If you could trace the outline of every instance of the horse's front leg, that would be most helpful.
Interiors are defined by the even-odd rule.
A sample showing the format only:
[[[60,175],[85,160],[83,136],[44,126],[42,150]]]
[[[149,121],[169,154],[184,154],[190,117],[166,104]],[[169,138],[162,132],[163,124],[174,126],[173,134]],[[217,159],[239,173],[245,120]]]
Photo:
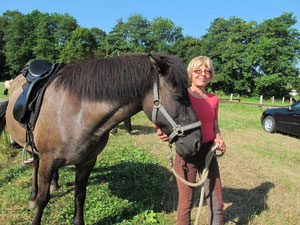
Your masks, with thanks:
[[[88,179],[94,167],[96,160],[96,158],[91,161],[82,165],[76,165],[76,169],[75,188],[75,203],[74,220],[74,224],[77,225],[83,225],[84,223],[84,213],[83,211],[84,207],[84,203],[86,196],[86,188],[88,181]]]
[[[39,162],[39,158],[37,154],[34,154],[33,156],[34,160],[31,164],[32,170],[32,182],[31,197],[29,202],[28,209],[30,209],[30,210],[36,207],[36,199],[38,192],[38,174]]]

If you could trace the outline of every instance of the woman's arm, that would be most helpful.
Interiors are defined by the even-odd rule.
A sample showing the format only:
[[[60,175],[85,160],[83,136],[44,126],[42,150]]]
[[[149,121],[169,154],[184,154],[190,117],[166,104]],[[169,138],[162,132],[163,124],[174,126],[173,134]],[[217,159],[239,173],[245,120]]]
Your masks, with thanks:
[[[214,124],[213,122],[214,128],[215,137],[214,141],[215,143],[219,143],[218,151],[219,150],[223,152],[227,151],[226,150],[226,146],[224,141],[221,136],[221,134],[218,123],[218,120],[214,120]]]

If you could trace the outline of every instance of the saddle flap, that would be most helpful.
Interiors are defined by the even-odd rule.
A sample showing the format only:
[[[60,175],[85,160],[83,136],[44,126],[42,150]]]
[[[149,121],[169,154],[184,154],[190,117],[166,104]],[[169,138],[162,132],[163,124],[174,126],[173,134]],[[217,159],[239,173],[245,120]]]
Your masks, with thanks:
[[[30,89],[29,91],[30,86],[28,84],[20,95],[15,103],[13,110],[13,115],[16,120],[21,123],[22,123],[22,121],[25,116],[25,114],[27,110],[27,104],[29,97]]]

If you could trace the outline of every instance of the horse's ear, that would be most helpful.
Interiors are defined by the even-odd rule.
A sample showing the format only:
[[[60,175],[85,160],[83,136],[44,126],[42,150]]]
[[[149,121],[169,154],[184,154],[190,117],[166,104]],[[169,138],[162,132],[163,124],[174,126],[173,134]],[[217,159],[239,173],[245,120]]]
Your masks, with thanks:
[[[154,69],[161,73],[165,74],[168,67],[168,65],[163,61],[163,57],[158,55],[153,55],[149,53],[148,56],[151,63]]]

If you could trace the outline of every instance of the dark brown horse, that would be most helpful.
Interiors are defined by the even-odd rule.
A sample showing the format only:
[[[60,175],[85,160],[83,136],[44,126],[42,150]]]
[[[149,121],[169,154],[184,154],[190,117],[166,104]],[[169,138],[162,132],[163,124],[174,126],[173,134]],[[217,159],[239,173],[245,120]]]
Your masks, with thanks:
[[[76,166],[74,224],[84,224],[83,213],[83,208],[86,195],[86,187],[98,155],[104,148],[109,138],[109,131],[123,120],[143,110],[149,119],[156,123],[167,134],[173,136],[172,140],[176,143],[177,152],[183,156],[193,155],[200,149],[201,130],[190,124],[196,123],[197,119],[191,107],[187,91],[187,74],[184,64],[174,56],[160,55],[135,54],[103,59],[95,59],[61,68],[54,76],[49,83],[43,97],[43,101],[38,118],[33,132],[35,144],[38,151],[40,160],[39,171],[39,187],[37,195],[34,201],[37,207],[35,216],[32,224],[40,224],[43,211],[49,200],[50,183],[56,171],[63,166],[72,164]],[[16,142],[23,146],[25,145],[25,130],[13,117],[13,110],[14,104],[22,90],[22,86],[25,82],[25,78],[21,74],[13,80],[8,102],[1,103],[0,112],[1,132],[6,126],[9,133]]]

